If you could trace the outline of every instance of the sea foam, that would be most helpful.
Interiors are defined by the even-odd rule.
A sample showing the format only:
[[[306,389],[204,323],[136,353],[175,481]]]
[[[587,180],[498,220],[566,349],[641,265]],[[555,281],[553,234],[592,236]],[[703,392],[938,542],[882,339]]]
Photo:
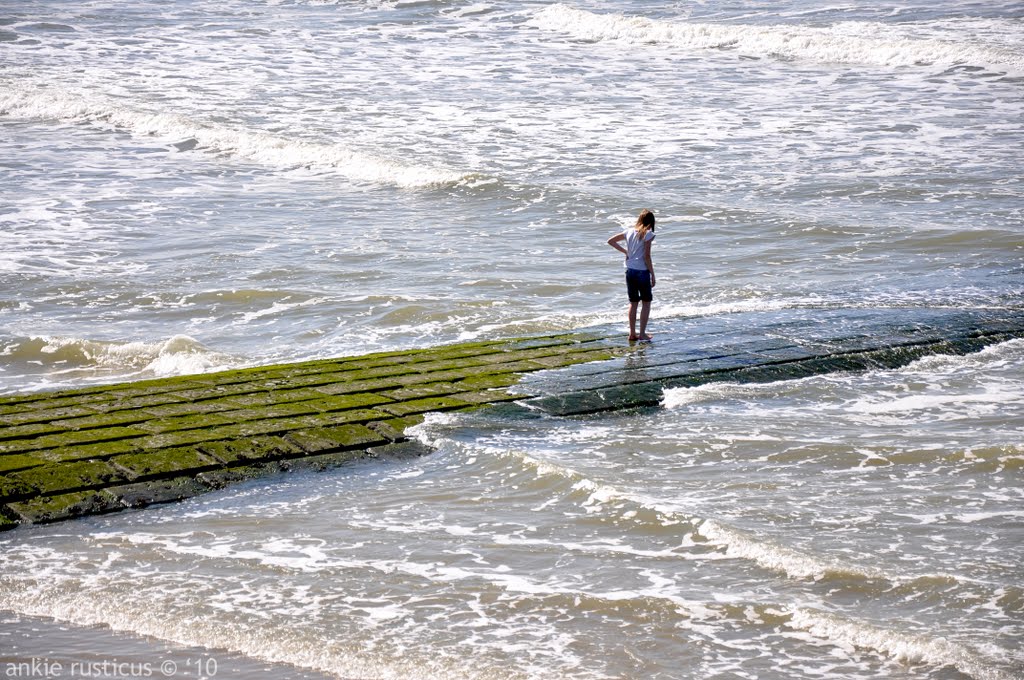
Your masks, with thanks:
[[[232,367],[231,357],[209,349],[197,340],[185,335],[175,335],[165,340],[147,341],[104,341],[70,337],[48,336],[13,338],[0,345],[0,355],[7,364],[36,367],[31,373],[45,372],[46,378],[37,388],[44,389],[78,385],[84,380],[93,379],[105,380],[112,373],[137,379],[201,373]]]
[[[917,38],[902,34],[877,37],[860,34],[852,35],[841,27],[833,28],[779,25],[749,25],[704,23],[650,19],[619,14],[599,14],[577,9],[565,4],[554,4],[539,10],[533,17],[533,25],[544,30],[567,34],[576,39],[590,41],[613,41],[636,45],[658,44],[689,50],[734,49],[746,55],[808,61],[823,63],[862,64],[892,67],[936,64],[947,66],[958,65],[987,66],[1001,70],[1024,71],[1024,54],[1001,47],[945,39]]]
[[[878,627],[861,621],[850,620],[831,614],[799,608],[793,611],[788,626],[840,646],[873,650],[902,663],[941,666],[951,665],[971,677],[981,680],[1009,680],[1009,676],[994,667],[996,663],[978,651],[953,643],[941,637],[930,637]]]
[[[720,547],[726,557],[747,560],[764,569],[782,574],[794,580],[819,579],[831,576],[858,579],[880,579],[889,582],[898,582],[907,578],[893,575],[867,565],[851,563],[814,555],[780,545],[768,540],[731,527],[717,520],[686,513],[668,503],[633,492],[628,492],[590,478],[570,468],[535,458],[523,452],[508,451],[504,455],[518,461],[525,467],[535,470],[538,476],[553,476],[560,477],[572,483],[572,491],[582,494],[581,506],[589,513],[610,509],[624,502],[652,513],[661,526],[679,525],[683,532],[694,531],[712,545]]]
[[[343,144],[301,139],[242,127],[234,127],[195,119],[183,114],[148,110],[140,106],[85,93],[60,92],[19,82],[6,82],[0,93],[0,115],[31,121],[56,121],[125,130],[135,135],[156,137],[168,146],[183,151],[201,150],[237,158],[278,169],[309,168],[337,173],[355,182],[366,182],[410,188],[426,188],[450,186],[473,179],[476,175],[423,165],[411,164],[354,150]]]

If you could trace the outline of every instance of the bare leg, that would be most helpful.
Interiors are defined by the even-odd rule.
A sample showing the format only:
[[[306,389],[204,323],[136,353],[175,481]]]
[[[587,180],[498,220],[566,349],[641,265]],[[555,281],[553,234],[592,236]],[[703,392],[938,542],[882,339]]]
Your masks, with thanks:
[[[631,302],[628,309],[629,329],[630,329],[629,338],[632,341],[638,339],[636,332],[637,310],[638,302]]]
[[[648,340],[653,337],[646,333],[646,329],[649,317],[651,306],[651,301],[644,301],[641,303],[640,316],[640,332],[638,338],[642,340]],[[631,332],[632,330],[632,324],[631,326]]]

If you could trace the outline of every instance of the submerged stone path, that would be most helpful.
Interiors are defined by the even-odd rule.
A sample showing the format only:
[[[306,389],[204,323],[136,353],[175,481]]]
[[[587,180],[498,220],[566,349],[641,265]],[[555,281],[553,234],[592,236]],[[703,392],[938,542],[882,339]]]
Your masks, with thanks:
[[[658,405],[665,388],[694,386],[716,381],[759,382],[799,378],[830,372],[899,367],[929,354],[965,354],[1005,340],[1024,337],[1024,309],[955,310],[925,309],[784,310],[658,321],[658,342],[629,346],[619,333],[573,333],[500,341],[473,342],[428,349],[385,353],[0,398],[0,530],[186,498],[239,481],[298,468],[322,469],[359,458],[420,453],[423,449],[406,438],[405,430],[430,412],[472,409],[508,401],[558,417]]]
[[[186,498],[233,482],[300,467],[322,468],[362,457],[387,454],[405,440],[404,430],[429,412],[467,409],[515,398],[504,390],[526,372],[612,358],[612,345],[599,336],[571,334],[506,341],[476,342],[437,348],[237,370],[199,375],[0,398],[0,530],[29,522],[45,522]]]

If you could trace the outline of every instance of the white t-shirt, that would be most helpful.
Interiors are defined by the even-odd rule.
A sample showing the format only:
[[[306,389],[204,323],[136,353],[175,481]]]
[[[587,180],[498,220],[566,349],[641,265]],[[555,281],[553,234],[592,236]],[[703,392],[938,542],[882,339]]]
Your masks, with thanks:
[[[635,227],[630,227],[623,232],[625,237],[627,254],[624,266],[628,269],[647,271],[647,266],[645,260],[645,248],[644,244],[654,240],[656,234],[652,231],[648,231],[645,235],[642,242]]]

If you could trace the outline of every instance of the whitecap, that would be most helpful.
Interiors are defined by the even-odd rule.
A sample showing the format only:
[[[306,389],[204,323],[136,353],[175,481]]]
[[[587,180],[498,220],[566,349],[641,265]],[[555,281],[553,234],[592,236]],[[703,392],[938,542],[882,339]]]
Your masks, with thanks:
[[[405,188],[425,188],[451,186],[479,177],[472,173],[463,173],[426,165],[419,165],[358,151],[343,144],[296,138],[240,127],[235,127],[197,120],[182,114],[150,111],[137,104],[127,105],[92,94],[56,91],[31,83],[7,82],[0,96],[0,114],[26,120],[71,122],[127,130],[136,135],[158,137],[178,151],[201,150],[230,156],[280,169],[311,168],[333,171],[353,181],[393,185]]]
[[[929,637],[918,634],[897,631],[843,618],[835,615],[806,609],[795,609],[787,625],[839,646],[866,649],[881,653],[900,662],[913,664],[924,663],[936,666],[952,665],[962,672],[978,680],[1010,680],[1008,676],[997,669],[998,662],[960,644],[953,643],[941,637]]]
[[[917,38],[903,34],[878,36],[887,27],[878,24],[870,34],[862,30],[852,34],[847,26],[840,25],[837,29],[800,26],[720,24],[648,19],[644,17],[593,13],[559,3],[544,7],[534,15],[531,24],[545,30],[564,33],[581,40],[621,42],[634,45],[659,44],[690,50],[728,49],[755,56],[805,60],[821,63],[862,64],[893,67],[927,64],[951,65],[966,64],[1024,71],[1024,55],[1001,47],[989,47],[949,39]]]

